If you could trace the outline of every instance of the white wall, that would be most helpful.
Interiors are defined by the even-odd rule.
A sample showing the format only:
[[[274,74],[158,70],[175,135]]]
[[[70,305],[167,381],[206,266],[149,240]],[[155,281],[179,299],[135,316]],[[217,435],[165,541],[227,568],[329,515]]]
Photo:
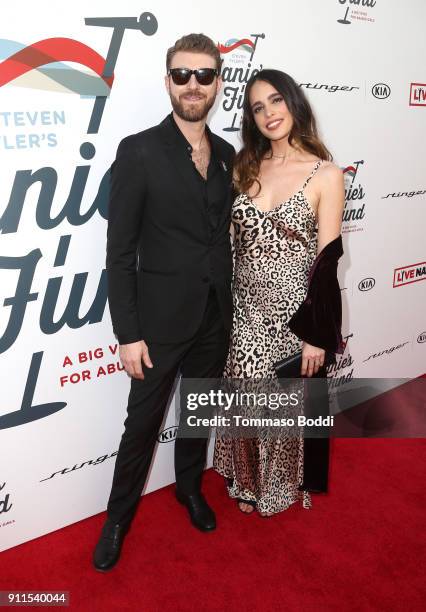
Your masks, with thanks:
[[[82,318],[92,304],[104,269],[106,220],[96,211],[83,225],[72,225],[67,219],[47,230],[39,226],[49,217],[56,218],[66,203],[77,165],[90,167],[83,195],[75,195],[76,209],[90,210],[102,177],[113,159],[120,138],[160,122],[171,108],[163,84],[165,52],[178,37],[192,31],[203,31],[222,44],[260,34],[253,57],[242,47],[224,55],[225,68],[274,67],[290,73],[305,89],[318,118],[322,135],[340,167],[347,168],[362,160],[355,177],[346,172],[347,187],[364,191],[363,199],[348,203],[348,208],[363,207],[363,219],[343,224],[345,254],[338,270],[344,298],[344,333],[351,335],[338,376],[411,378],[424,373],[425,345],[418,336],[426,330],[424,315],[425,283],[420,281],[393,288],[394,269],[426,261],[424,238],[426,177],[423,150],[426,133],[426,106],[410,106],[410,83],[426,83],[424,64],[426,5],[420,0],[403,3],[396,0],[369,0],[365,7],[340,0],[285,0],[267,5],[256,2],[179,2],[179,10],[173,13],[167,0],[158,0],[150,5],[133,0],[125,0],[115,7],[98,0],[92,2],[54,3],[45,1],[8,4],[2,7],[3,38],[0,42],[0,342],[2,346],[0,356],[0,551],[104,510],[109,493],[116,449],[123,429],[129,380],[123,371],[95,378],[98,367],[119,361],[107,348],[115,344],[108,309],[98,308],[95,322],[73,329],[66,325],[54,333],[44,333],[39,324],[44,308],[53,301],[47,298],[49,280],[63,276],[53,320],[59,321],[68,303],[75,275],[88,274],[79,312]],[[89,69],[63,56],[64,65],[46,65],[10,81],[16,67],[4,61],[21,47],[58,36],[79,41],[106,58],[112,29],[85,25],[85,17],[136,16],[151,9],[158,21],[158,30],[151,38],[136,30],[125,30],[115,69],[115,80],[97,133],[86,134],[95,99],[70,91],[81,86],[81,72],[87,74],[86,93],[107,91],[107,86]],[[50,198],[36,184],[27,191],[17,231],[12,224],[18,213],[18,195],[8,204],[17,171],[17,186],[22,185],[23,171],[47,168],[43,173],[58,176],[51,211],[42,213]],[[226,110],[234,86],[241,95],[245,83],[228,83],[211,117],[210,127],[239,147],[238,132],[223,131],[239,121],[239,109]],[[147,492],[173,482],[173,442],[159,445]],[[34,298],[27,303],[20,331],[7,347],[6,334],[18,331],[18,306],[24,304],[25,285]],[[91,380],[60,385],[60,376],[90,370]],[[79,364],[78,353],[101,347],[105,350],[102,358]],[[79,155],[81,143],[92,142],[97,152],[89,162]],[[372,88],[377,82],[387,84],[391,94],[383,100],[373,96]],[[69,243],[67,257],[54,265],[60,238]],[[368,277],[376,282],[369,291],[359,291],[358,284]],[[19,277],[24,292],[15,305],[7,300],[15,295]],[[415,86],[413,95],[421,105],[426,88]],[[65,123],[48,125],[55,110]],[[59,402],[56,413],[39,405]],[[175,426],[173,408],[164,427]],[[24,279],[18,268],[25,264],[29,275]],[[21,411],[25,388],[28,408]],[[63,366],[65,356],[70,357],[74,365]],[[32,378],[27,379],[34,354]],[[347,24],[339,23],[347,11]]]

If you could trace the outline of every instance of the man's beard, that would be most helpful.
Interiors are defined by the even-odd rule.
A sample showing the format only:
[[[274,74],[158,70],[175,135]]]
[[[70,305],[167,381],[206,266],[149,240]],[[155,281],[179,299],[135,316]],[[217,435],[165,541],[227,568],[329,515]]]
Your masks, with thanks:
[[[214,95],[209,98],[192,103],[184,100],[181,102],[180,98],[190,93],[197,93],[195,92],[186,92],[186,94],[182,94],[179,98],[170,93],[171,104],[177,116],[186,121],[193,122],[197,122],[206,118],[215,101],[216,95]]]

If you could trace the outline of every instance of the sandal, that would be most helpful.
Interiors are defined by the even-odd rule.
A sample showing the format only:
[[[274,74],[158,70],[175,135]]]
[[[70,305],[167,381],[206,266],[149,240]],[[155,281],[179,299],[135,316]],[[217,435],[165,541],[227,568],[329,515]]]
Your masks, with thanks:
[[[256,502],[252,500],[248,500],[240,498],[236,499],[239,510],[244,514],[253,514],[254,510],[256,509]],[[245,504],[252,507],[252,510],[248,511],[242,509],[240,505],[241,504]]]
[[[276,513],[264,514],[263,514],[259,512],[259,516],[262,518],[271,518]]]

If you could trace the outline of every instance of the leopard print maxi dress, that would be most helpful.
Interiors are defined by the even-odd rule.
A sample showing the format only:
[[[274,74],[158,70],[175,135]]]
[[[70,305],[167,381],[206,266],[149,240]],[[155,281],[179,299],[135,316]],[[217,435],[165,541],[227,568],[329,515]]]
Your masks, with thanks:
[[[274,363],[301,350],[302,341],[291,332],[286,323],[304,300],[308,286],[308,275],[317,252],[317,225],[314,212],[304,194],[304,189],[321,164],[319,160],[299,191],[286,201],[267,212],[261,211],[246,193],[242,193],[235,199],[232,210],[232,220],[235,230],[234,244],[235,260],[233,287],[234,312],[230,346],[224,373],[225,378],[242,379],[275,379]],[[312,506],[309,492],[298,490],[303,478],[303,441],[300,435],[270,438],[230,439],[217,431],[213,465],[216,470],[227,479],[228,492],[231,497],[255,502],[258,510],[263,513],[274,513],[284,510],[299,499],[305,509]]]

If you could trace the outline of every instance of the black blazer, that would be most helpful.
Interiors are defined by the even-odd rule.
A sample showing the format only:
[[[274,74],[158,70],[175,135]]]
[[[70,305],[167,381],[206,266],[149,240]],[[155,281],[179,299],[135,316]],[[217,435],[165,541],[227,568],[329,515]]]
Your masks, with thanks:
[[[174,343],[184,341],[195,334],[202,320],[210,284],[215,286],[226,329],[230,329],[232,321],[232,303],[231,288],[232,266],[229,231],[232,200],[232,167],[235,152],[233,146],[214,134],[206,127],[214,156],[219,162],[222,185],[219,198],[211,203],[208,212],[202,190],[194,187],[194,165],[170,114],[159,125],[125,138],[119,144],[115,161],[111,167],[106,256],[109,307],[114,331],[120,345],[141,340]]]

